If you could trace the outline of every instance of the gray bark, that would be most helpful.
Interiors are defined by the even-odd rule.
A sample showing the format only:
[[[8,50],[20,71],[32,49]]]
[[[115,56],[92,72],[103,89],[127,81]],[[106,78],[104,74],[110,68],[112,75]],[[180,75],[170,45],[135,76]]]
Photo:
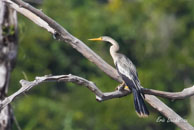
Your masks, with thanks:
[[[15,64],[15,60],[17,55],[17,16],[16,11],[7,6],[4,2],[0,1],[0,100],[3,100],[6,96],[7,95],[10,78],[10,74]],[[9,130],[11,129],[12,119],[13,115],[12,117],[11,107],[12,106],[8,105],[0,112],[0,130]]]

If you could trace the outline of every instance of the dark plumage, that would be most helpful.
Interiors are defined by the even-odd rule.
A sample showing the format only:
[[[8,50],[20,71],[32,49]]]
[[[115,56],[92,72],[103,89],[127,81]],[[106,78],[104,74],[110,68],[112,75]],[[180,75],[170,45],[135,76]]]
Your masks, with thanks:
[[[133,64],[130,59],[129,60],[126,56],[117,53],[118,58],[116,62],[116,67],[118,72],[124,81],[127,86],[131,89],[134,97],[134,103],[136,111],[140,117],[145,117],[149,115],[149,111],[148,111],[146,106],[144,102],[144,94],[142,94],[140,90],[141,88],[140,82],[138,78],[138,75],[136,71],[136,67]]]

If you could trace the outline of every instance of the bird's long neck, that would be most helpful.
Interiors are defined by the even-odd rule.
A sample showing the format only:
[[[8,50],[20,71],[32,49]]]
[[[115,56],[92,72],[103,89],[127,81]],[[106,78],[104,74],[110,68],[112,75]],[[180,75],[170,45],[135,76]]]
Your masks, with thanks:
[[[117,59],[116,59],[118,54],[117,51],[119,50],[119,46],[117,42],[115,40],[111,39],[109,42],[113,45],[110,47],[110,53],[114,61],[114,63],[115,63]]]

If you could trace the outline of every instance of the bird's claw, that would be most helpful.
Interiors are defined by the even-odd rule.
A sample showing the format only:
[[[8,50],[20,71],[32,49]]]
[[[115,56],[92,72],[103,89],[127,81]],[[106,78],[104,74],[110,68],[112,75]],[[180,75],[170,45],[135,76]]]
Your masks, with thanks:
[[[121,89],[122,91],[124,87],[120,85],[116,87],[115,90],[121,91]]]
[[[128,86],[127,87],[123,81],[123,83],[119,85],[114,89],[120,91],[124,90],[128,90],[129,89]]]

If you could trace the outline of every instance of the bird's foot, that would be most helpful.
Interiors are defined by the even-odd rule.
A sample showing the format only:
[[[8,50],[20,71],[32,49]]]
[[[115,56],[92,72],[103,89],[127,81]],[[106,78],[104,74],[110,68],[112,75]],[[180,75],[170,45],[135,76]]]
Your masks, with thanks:
[[[125,85],[124,90],[129,91],[130,91],[129,87],[127,85],[126,87]]]
[[[123,83],[117,86],[116,89],[116,90],[120,91],[124,90],[128,90],[129,92],[129,87],[127,86],[126,85],[124,81]]]

